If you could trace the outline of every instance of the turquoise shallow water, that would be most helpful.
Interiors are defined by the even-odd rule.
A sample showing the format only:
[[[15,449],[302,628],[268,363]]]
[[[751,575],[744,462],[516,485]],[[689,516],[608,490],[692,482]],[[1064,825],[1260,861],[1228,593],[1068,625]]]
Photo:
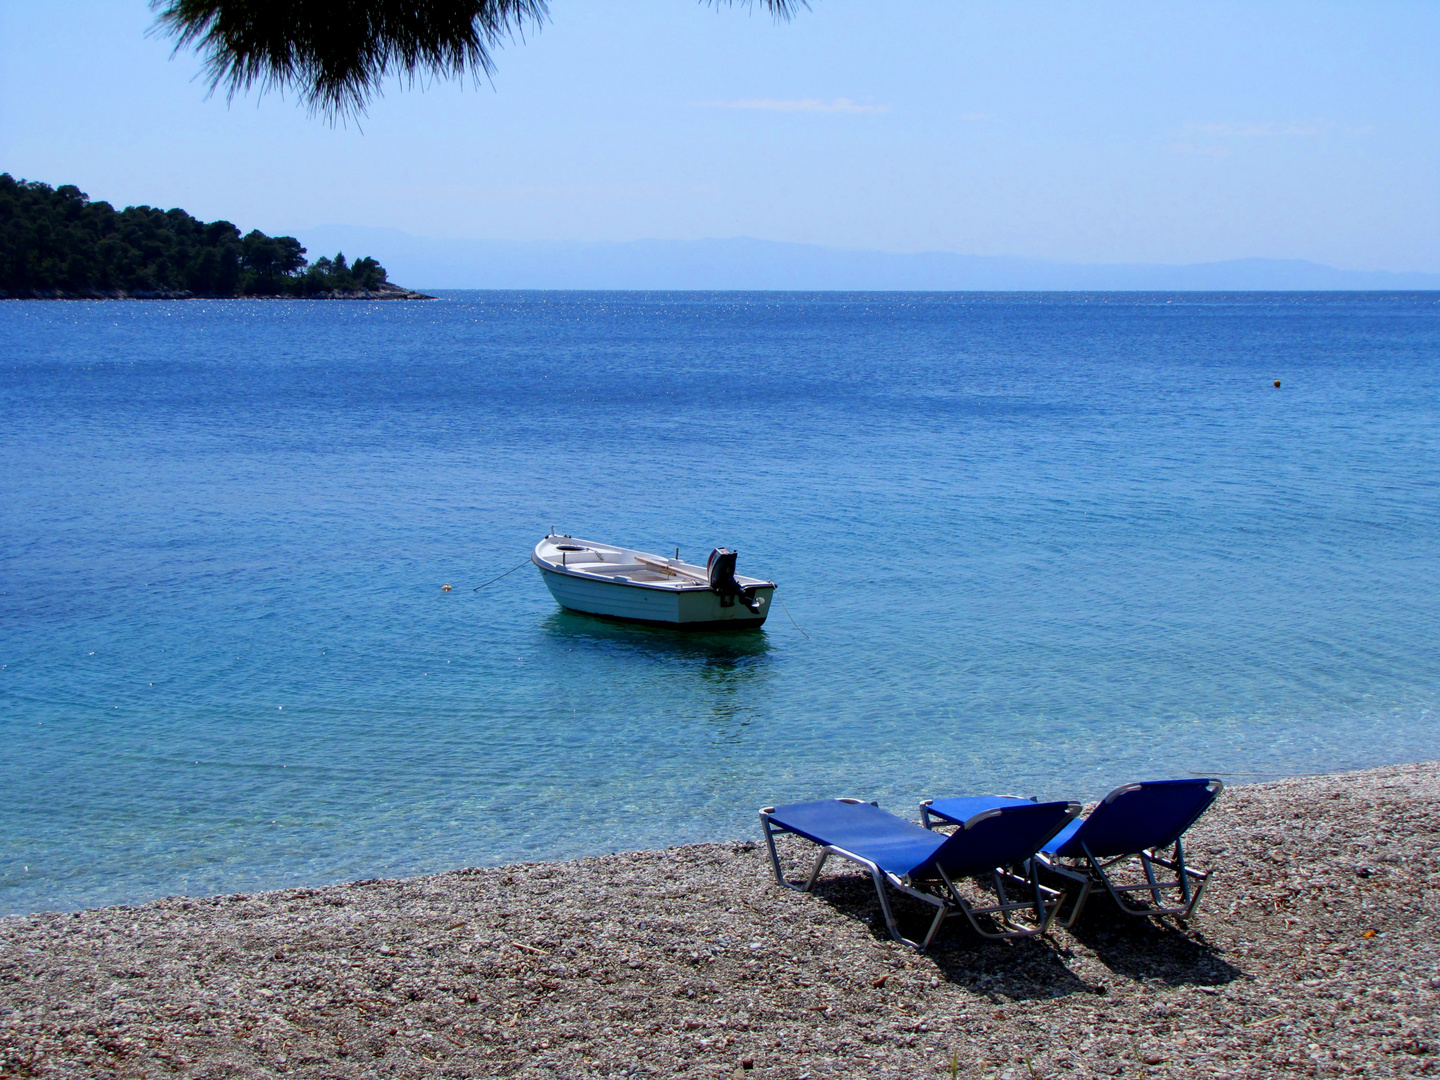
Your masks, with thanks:
[[[0,913],[388,875],[754,834],[754,808],[768,802],[850,793],[905,811],[923,796],[999,790],[1085,798],[1133,777],[1328,770],[1434,757],[1440,689],[1440,296],[1405,295],[450,294],[435,303],[0,303]],[[552,523],[565,532],[699,559],[716,543],[739,548],[741,571],[774,578],[804,637],[780,609],[757,634],[689,637],[561,613],[529,566],[475,594],[472,587],[518,564]]]

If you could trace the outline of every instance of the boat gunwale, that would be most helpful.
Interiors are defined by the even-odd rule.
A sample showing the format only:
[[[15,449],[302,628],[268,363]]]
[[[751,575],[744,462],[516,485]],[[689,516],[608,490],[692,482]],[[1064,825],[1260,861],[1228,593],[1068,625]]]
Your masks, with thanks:
[[[690,581],[671,583],[657,583],[633,580],[617,581],[613,577],[550,563],[540,557],[539,550],[542,544],[555,538],[552,533],[537,543],[531,554],[531,561],[543,573],[551,573],[623,588],[642,588],[671,593],[691,591],[712,591],[708,584]],[[762,589],[774,589],[778,586],[772,581],[751,578],[742,580],[742,575],[735,576],[745,588]],[[618,553],[642,554],[659,559],[664,557],[632,549],[619,548],[614,545],[598,545],[599,547],[612,548]],[[572,537],[561,538],[584,544],[596,543]]]

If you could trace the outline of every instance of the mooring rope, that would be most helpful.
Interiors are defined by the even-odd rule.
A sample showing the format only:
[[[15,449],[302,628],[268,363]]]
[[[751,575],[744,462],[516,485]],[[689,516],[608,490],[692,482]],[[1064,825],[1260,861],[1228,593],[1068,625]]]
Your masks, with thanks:
[[[780,601],[782,606],[795,628],[801,632],[804,637],[809,641],[809,635],[801,628],[798,625],[789,611],[788,607],[784,602],[783,597]]]
[[[477,591],[505,577],[528,564],[531,560],[527,559],[521,563],[502,574],[476,587],[471,591]]]

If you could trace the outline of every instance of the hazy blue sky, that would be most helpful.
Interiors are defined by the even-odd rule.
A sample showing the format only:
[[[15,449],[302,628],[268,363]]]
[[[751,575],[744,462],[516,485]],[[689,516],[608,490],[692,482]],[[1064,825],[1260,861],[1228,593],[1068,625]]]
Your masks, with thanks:
[[[788,25],[742,10],[714,10],[689,0],[552,0],[552,20],[535,39],[503,50],[494,85],[387,92],[360,127],[332,129],[281,97],[207,100],[197,58],[144,35],[153,18],[143,0],[0,0],[0,170],[53,183],[71,182],[118,205],[141,201],[283,233],[325,223],[387,226],[436,237],[573,240],[747,236],[899,251],[935,249],[1073,260],[1187,262],[1248,256],[1297,257],[1354,269],[1440,270],[1440,2],[1376,0],[1220,3],[820,0]]]

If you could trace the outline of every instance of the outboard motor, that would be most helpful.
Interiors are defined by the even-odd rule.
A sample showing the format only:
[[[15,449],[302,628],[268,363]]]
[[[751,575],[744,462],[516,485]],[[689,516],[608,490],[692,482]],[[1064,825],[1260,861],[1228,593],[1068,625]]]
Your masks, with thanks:
[[[741,586],[735,578],[735,569],[738,553],[732,550],[721,547],[713,550],[707,562],[708,581],[710,589],[719,595],[722,608],[732,606],[737,598],[753,613],[758,614],[761,606],[758,600]]]

